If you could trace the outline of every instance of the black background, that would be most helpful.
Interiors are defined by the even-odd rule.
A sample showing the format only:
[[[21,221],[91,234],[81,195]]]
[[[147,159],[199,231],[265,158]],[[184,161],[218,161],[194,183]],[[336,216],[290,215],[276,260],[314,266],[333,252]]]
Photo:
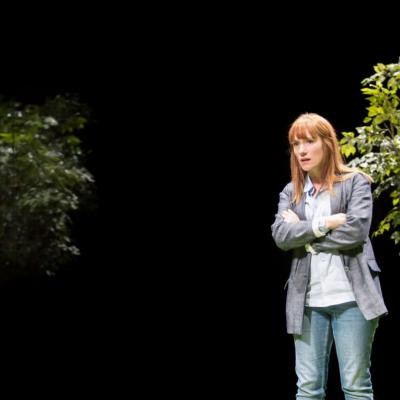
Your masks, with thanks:
[[[3,356],[0,362],[12,387],[61,394],[74,392],[80,385],[86,393],[101,392],[118,396],[118,392],[144,389],[187,398],[214,394],[287,399],[294,398],[295,382],[292,339],[285,331],[283,287],[289,272],[290,255],[277,250],[270,235],[279,193],[290,179],[286,135],[290,124],[302,111],[317,112],[329,119],[340,133],[362,125],[366,104],[360,93],[362,79],[372,74],[374,64],[398,62],[399,53],[389,26],[372,29],[363,18],[342,13],[331,21],[294,10],[278,16],[271,12],[232,10],[181,10],[170,19],[159,9],[144,14],[103,12],[102,16],[86,13],[81,17],[59,19],[42,31],[36,26],[18,36],[17,44],[8,42],[1,71],[1,93],[34,102],[60,92],[75,92],[94,109],[95,120],[84,133],[84,143],[89,152],[87,162],[97,181],[98,209],[79,218],[74,233],[83,253],[78,263],[63,269],[54,279],[41,278],[5,285],[1,294]],[[399,315],[396,294],[398,251],[387,237],[373,239],[377,260],[382,269],[382,286],[390,314],[382,320],[375,340],[372,368],[377,400],[387,398],[396,388],[396,368],[389,368],[398,358],[395,325]],[[340,398],[340,384],[333,356],[328,388],[331,399]],[[374,228],[385,213],[385,201],[375,203]]]
[[[179,340],[190,340],[189,356],[199,367],[200,373],[192,371],[196,383],[189,386],[194,391],[209,391],[212,384],[219,384],[220,394],[229,391],[243,396],[287,399],[294,398],[296,386],[292,337],[286,334],[284,285],[289,272],[290,255],[282,252],[274,245],[270,232],[277,206],[279,193],[290,179],[286,136],[290,123],[300,114],[307,111],[320,113],[333,122],[338,132],[351,130],[363,124],[367,103],[360,94],[361,80],[373,74],[373,64],[398,62],[398,48],[392,43],[389,31],[383,37],[353,24],[354,20],[338,20],[332,23],[318,20],[291,25],[292,21],[288,19],[284,29],[267,30],[265,24],[247,22],[241,26],[234,21],[222,26],[220,34],[208,36],[200,51],[194,46],[193,69],[187,80],[193,102],[190,106],[185,105],[180,116],[187,115],[184,136],[191,136],[197,147],[196,158],[184,139],[181,144],[188,152],[196,174],[186,175],[182,185],[185,189],[185,200],[192,183],[194,204],[188,211],[180,204],[188,219],[184,224],[186,236],[178,249],[179,255],[186,254],[178,286],[186,285],[185,295],[179,298],[185,320],[194,319],[189,337],[180,334]],[[377,259],[382,268],[382,283],[389,314],[383,319],[377,332],[372,361],[372,371],[377,399],[384,399],[396,389],[395,373],[389,366],[398,356],[395,327],[398,316],[396,294],[398,251],[387,237],[373,239]],[[327,398],[341,399],[340,383],[333,351]],[[376,202],[372,229],[376,228],[389,204],[382,199]],[[186,300],[194,296],[196,307],[187,307]]]
[[[59,9],[51,17],[46,10],[41,18],[32,13],[27,19],[9,28],[3,47],[0,71],[0,92],[7,99],[15,99],[27,103],[41,103],[47,97],[62,93],[77,94],[92,110],[91,122],[82,133],[83,146],[86,154],[85,164],[94,175],[96,182],[94,208],[74,214],[73,237],[81,251],[81,256],[73,263],[60,269],[55,277],[35,276],[0,283],[1,322],[0,335],[2,357],[0,363],[4,392],[11,392],[12,396],[37,395],[55,398],[83,395],[98,395],[118,397],[127,390],[125,383],[131,379],[133,371],[132,354],[139,310],[132,300],[140,284],[133,277],[137,255],[133,227],[134,202],[137,192],[134,182],[133,152],[129,151],[132,137],[139,135],[133,88],[134,72],[124,73],[127,66],[126,55],[118,49],[128,37],[123,33],[123,25],[109,33],[109,29],[104,29],[105,16],[98,15],[99,7],[91,13],[90,19],[83,9],[77,8],[71,3],[65,10]],[[108,14],[108,26],[114,17],[111,10]],[[126,194],[132,192],[128,206]],[[130,365],[124,369],[125,359]]]

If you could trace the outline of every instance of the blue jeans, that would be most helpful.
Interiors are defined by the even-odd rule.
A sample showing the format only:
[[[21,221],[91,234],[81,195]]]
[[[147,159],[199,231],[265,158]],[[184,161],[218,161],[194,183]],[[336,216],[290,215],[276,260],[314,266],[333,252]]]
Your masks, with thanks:
[[[296,359],[296,369],[298,390],[296,400],[310,399],[321,400],[325,399],[325,393],[327,381],[330,351],[334,339],[340,372],[341,384],[346,400],[367,400],[373,399],[373,392],[370,371],[370,358],[373,339],[376,328],[378,324],[378,319],[368,321],[364,318],[355,301],[327,307],[305,307],[302,335],[294,335]]]

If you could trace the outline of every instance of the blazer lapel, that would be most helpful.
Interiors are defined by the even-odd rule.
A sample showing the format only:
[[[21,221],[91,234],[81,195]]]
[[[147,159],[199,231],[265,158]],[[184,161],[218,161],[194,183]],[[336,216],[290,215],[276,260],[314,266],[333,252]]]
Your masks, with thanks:
[[[294,205],[294,211],[298,216],[300,220],[306,220],[305,209],[305,205],[306,193],[303,193],[303,195],[300,201],[297,205]]]
[[[331,214],[335,214],[338,213],[343,212],[342,207],[342,191],[343,189],[342,182],[338,182],[333,185],[333,190],[330,197],[331,209]]]
[[[346,212],[345,208],[345,204],[342,199],[344,194],[344,187],[343,182],[336,182],[333,186],[333,190],[330,196],[331,210],[331,214],[334,214],[342,212]],[[300,220],[306,220],[305,209],[305,202],[307,193],[303,193],[303,196],[298,204],[292,203],[292,207],[294,212],[299,216]]]

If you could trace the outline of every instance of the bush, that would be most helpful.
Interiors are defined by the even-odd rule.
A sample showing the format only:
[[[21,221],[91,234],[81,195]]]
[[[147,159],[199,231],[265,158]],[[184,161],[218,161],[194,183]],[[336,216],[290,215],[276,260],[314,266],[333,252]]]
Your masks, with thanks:
[[[71,237],[71,214],[81,206],[84,199],[88,199],[94,182],[93,176],[82,164],[82,156],[81,141],[76,134],[87,125],[89,113],[88,107],[80,103],[77,98],[67,95],[59,95],[45,101],[43,105],[23,104],[12,101],[0,101],[0,270],[34,273],[41,271],[51,275],[61,266],[79,254],[79,249],[75,246]]]
[[[368,104],[367,108],[368,114],[364,120],[365,125],[356,128],[356,132],[343,132],[343,137],[340,142],[342,146],[342,152],[346,157],[359,154],[350,163],[350,165],[357,166],[372,176],[376,185],[373,193],[377,199],[383,192],[391,198],[392,207],[380,223],[378,229],[372,234],[375,236],[391,230],[391,237],[397,245],[400,241],[400,234],[399,230],[400,222],[399,198],[400,194],[400,111],[399,107],[400,101],[399,97],[400,83],[400,62],[386,65],[380,63],[374,66],[375,73],[362,81],[362,93],[367,96]]]

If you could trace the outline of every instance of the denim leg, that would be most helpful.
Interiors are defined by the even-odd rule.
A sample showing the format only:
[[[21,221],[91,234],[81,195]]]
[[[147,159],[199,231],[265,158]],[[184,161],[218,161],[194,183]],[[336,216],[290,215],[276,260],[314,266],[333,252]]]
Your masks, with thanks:
[[[373,339],[376,328],[378,324],[378,319],[370,320],[365,319],[355,302],[350,302],[335,307],[332,319],[332,327],[340,371],[342,389],[345,395],[346,400],[373,400],[373,391],[370,372],[370,359]]]
[[[330,323],[330,315],[324,311],[306,307],[305,309],[302,335],[294,335],[296,359],[296,372],[298,380],[297,383],[298,389],[296,397],[297,400],[309,399],[320,400],[325,399],[325,394],[328,372],[329,359],[333,338]]]

